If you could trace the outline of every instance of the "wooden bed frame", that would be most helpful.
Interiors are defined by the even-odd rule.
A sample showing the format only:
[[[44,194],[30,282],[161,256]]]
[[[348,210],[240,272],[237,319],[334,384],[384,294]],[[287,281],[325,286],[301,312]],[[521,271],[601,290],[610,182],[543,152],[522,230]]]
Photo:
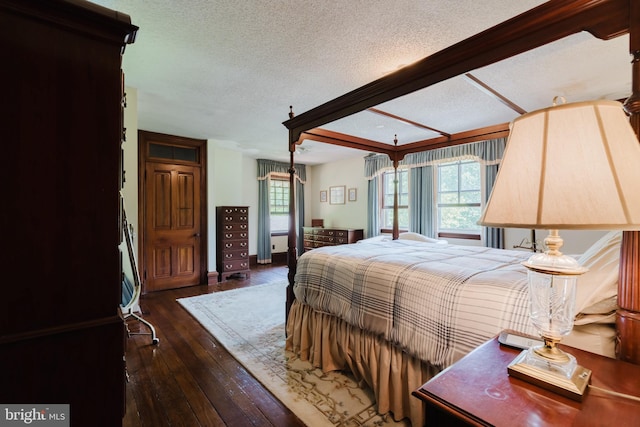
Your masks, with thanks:
[[[634,131],[640,136],[640,0],[551,0],[539,6],[423,59],[413,66],[404,68],[296,116],[290,111],[288,120],[283,123],[289,129],[290,185],[294,183],[294,149],[306,139],[374,152],[388,154],[395,169],[406,154],[504,136],[508,136],[508,124],[504,123],[470,132],[443,136],[399,146],[382,143],[326,130],[318,127],[418,90],[580,32],[585,31],[602,40],[608,40],[628,33],[630,37],[632,92],[624,104]],[[640,231],[624,231],[622,241],[618,290],[618,309],[616,321],[616,354],[619,359],[640,365]],[[290,192],[290,226],[288,236],[288,280],[286,309],[287,317],[294,299],[293,286],[297,263],[294,192]],[[393,238],[398,237],[398,226],[394,223]]]

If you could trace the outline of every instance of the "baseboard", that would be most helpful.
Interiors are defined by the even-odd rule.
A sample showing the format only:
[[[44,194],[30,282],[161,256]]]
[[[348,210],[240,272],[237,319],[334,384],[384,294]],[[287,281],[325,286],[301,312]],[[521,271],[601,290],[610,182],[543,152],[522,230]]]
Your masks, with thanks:
[[[277,253],[273,253],[271,254],[272,264],[286,264],[287,262],[287,252],[279,252]],[[250,263],[250,267],[255,267],[259,265],[261,265],[257,263],[257,255],[250,255],[249,258]]]
[[[218,283],[218,279],[219,275],[217,271],[211,271],[207,273],[207,285],[211,285],[216,284]]]

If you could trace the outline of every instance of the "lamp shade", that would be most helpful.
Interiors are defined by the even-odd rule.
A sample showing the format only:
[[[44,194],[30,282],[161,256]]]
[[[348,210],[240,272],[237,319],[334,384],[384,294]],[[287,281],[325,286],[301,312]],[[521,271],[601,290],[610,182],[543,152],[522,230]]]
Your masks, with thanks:
[[[486,226],[543,229],[565,229],[636,230],[640,228],[640,145],[619,102],[600,100],[557,105],[522,115],[513,122],[503,158],[491,195],[479,222]]]

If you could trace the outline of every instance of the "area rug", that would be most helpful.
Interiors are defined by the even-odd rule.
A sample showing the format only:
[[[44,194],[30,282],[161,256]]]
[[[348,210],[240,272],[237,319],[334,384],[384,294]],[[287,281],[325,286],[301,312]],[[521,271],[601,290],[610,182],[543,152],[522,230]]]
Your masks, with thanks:
[[[395,422],[391,417],[377,415],[374,395],[369,388],[360,388],[350,374],[337,372],[326,373],[312,367],[310,363],[298,359],[293,353],[285,351],[285,294],[286,282],[254,286],[180,299],[177,301],[191,314],[256,378],[275,396],[307,425],[312,427],[337,426],[343,427],[362,426],[410,426],[409,421]]]

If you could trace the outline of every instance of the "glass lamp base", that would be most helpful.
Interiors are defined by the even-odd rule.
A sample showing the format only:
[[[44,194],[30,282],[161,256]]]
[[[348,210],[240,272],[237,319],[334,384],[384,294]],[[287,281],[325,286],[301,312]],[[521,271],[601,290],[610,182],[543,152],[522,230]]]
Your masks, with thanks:
[[[508,373],[512,376],[534,384],[538,386],[555,392],[576,401],[582,401],[583,396],[589,382],[591,375],[591,370],[578,365],[574,356],[564,352],[568,359],[568,362],[560,362],[548,359],[541,356],[536,352],[535,348],[531,348],[520,353],[508,367]]]

